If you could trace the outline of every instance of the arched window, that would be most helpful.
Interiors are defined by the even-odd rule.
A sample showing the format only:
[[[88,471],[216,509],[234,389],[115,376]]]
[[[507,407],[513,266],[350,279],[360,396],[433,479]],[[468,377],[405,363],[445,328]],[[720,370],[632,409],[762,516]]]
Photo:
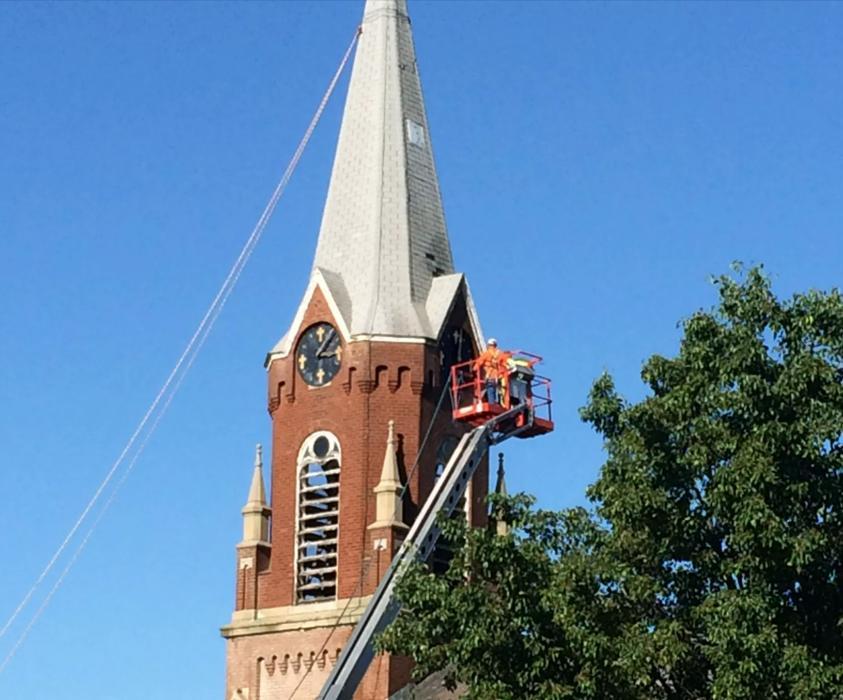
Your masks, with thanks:
[[[300,603],[336,598],[340,467],[341,457],[339,441],[334,435],[326,431],[319,431],[309,436],[304,442],[300,450],[297,464],[298,482],[297,538],[296,545],[296,601]]]

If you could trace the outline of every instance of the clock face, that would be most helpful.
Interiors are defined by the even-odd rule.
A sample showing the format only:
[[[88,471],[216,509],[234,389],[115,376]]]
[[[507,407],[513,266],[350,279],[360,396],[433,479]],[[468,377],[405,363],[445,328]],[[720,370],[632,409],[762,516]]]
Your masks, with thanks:
[[[450,372],[453,365],[466,362],[474,358],[474,348],[470,334],[462,328],[454,326],[449,326],[444,330],[440,343],[440,357],[443,383],[450,381]]]
[[[299,373],[307,384],[317,387],[324,386],[332,380],[340,369],[343,349],[339,334],[333,326],[327,323],[318,323],[306,329],[300,338],[296,351],[296,363]]]

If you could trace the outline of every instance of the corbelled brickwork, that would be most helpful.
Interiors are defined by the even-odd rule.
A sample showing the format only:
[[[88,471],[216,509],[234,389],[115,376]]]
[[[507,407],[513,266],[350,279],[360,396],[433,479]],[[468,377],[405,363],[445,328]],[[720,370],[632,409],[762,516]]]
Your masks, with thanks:
[[[317,696],[351,631],[351,627],[343,626],[334,630],[327,645],[325,641],[329,631],[325,628],[283,634],[231,639],[227,683],[229,688],[233,688],[226,700],[270,700],[311,699]],[[398,691],[400,687],[394,679],[408,676],[409,667],[406,661],[378,655],[373,662],[355,697],[362,698],[386,698]]]

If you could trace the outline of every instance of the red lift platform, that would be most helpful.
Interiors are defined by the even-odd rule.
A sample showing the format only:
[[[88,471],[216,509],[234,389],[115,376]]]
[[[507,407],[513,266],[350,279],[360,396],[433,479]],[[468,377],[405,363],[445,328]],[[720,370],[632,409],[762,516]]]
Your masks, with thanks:
[[[554,428],[551,411],[551,380],[535,373],[534,367],[542,361],[540,356],[522,351],[513,351],[509,369],[499,383],[497,401],[487,393],[486,383],[481,370],[475,369],[475,360],[454,365],[451,369],[451,394],[454,420],[476,427],[506,413],[512,415],[513,437],[527,438],[551,432]],[[524,411],[515,410],[523,405]]]

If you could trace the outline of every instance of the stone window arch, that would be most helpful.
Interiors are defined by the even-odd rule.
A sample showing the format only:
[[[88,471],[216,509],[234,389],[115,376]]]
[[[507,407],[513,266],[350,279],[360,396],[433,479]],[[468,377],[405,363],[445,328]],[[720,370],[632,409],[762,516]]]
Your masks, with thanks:
[[[306,438],[301,446],[297,461],[297,517],[295,563],[296,577],[295,582],[297,603],[303,603],[335,599],[337,595],[337,575],[341,450],[338,438],[328,431],[317,431]]]

